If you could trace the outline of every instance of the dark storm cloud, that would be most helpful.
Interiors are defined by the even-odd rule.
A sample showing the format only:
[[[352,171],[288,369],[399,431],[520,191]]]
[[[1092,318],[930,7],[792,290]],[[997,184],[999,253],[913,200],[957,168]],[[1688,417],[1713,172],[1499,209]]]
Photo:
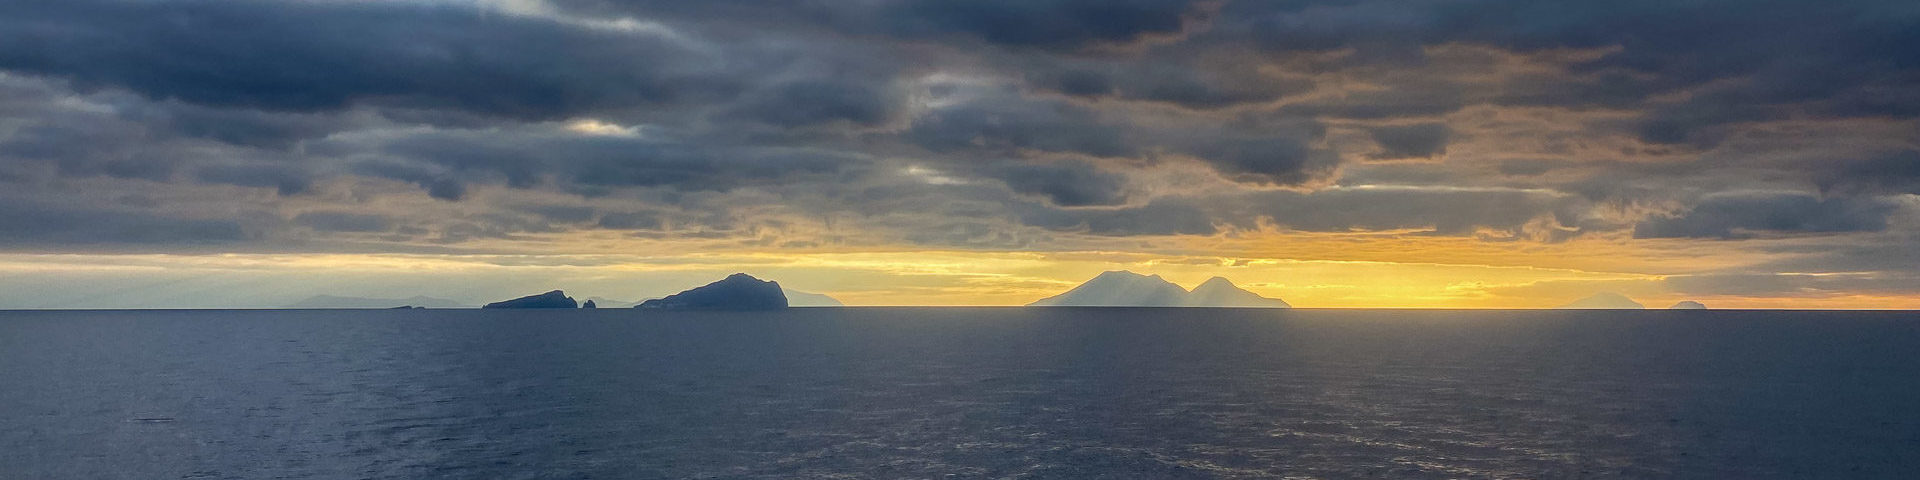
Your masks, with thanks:
[[[897,87],[880,83],[863,83],[848,81],[816,80],[802,80],[775,85],[752,95],[729,114],[737,117],[789,128],[836,122],[844,122],[864,126],[880,125],[892,121],[903,102],[903,96]]]
[[[557,118],[601,110],[666,103],[732,93],[740,81],[707,69],[713,60],[659,37],[598,32],[549,21],[488,14],[473,8],[393,2],[225,2],[198,0],[159,3],[94,0],[27,1],[0,4],[0,69],[70,78],[83,87],[122,87],[147,96],[214,106],[290,111],[332,110],[359,103],[421,108],[449,108],[517,118]]]
[[[297,166],[266,164],[252,164],[248,165],[228,165],[204,167],[195,172],[196,178],[202,182],[251,187],[273,188],[281,195],[294,195],[306,192],[312,185],[313,181],[311,173]]]
[[[1411,125],[1376,127],[1368,130],[1372,137],[1383,150],[1374,155],[1375,158],[1387,159],[1406,158],[1428,158],[1445,153],[1452,132],[1446,125],[1437,123]]]
[[[1639,131],[1645,140],[1666,143],[1700,140],[1695,131],[1720,125],[1778,117],[1788,108],[1816,102],[1816,112],[1837,116],[1913,116],[1912,95],[1873,95],[1869,92],[1911,92],[1920,55],[1920,14],[1903,2],[1861,1],[1826,2],[1664,1],[1577,2],[1469,1],[1407,2],[1376,1],[1230,2],[1222,11],[1214,35],[1250,38],[1265,48],[1282,51],[1356,49],[1362,52],[1420,52],[1407,47],[1459,43],[1482,44],[1521,51],[1561,48],[1613,48],[1612,53],[1575,65],[1575,73],[1643,77],[1631,83],[1633,91],[1575,96],[1539,95],[1506,98],[1506,103],[1523,103],[1526,98],[1617,102],[1707,85],[1713,86],[1649,113]]]
[[[300,214],[293,218],[292,223],[325,232],[382,232],[392,229],[392,222],[384,216],[343,212],[310,212]]]
[[[827,177],[869,161],[852,153],[795,148],[730,146],[614,135],[587,135],[538,129],[519,131],[439,131],[369,143],[335,142],[318,144],[314,147],[340,155],[383,157],[389,160],[365,162],[354,168],[359,173],[416,183],[430,189],[434,197],[457,201],[464,192],[463,182],[499,182],[515,188],[533,188],[551,184],[564,189],[640,187],[668,187],[687,190],[726,190],[743,186],[774,183],[808,177]]]
[[[618,212],[602,215],[598,222],[598,226],[602,228],[620,230],[660,230],[664,228],[664,222],[661,215],[656,212]]]
[[[1765,193],[1746,194],[1737,193],[1710,196],[1702,200],[1680,215],[1669,217],[1654,217],[1633,227],[1636,238],[1707,238],[1730,239],[1747,238],[1764,233],[1832,233],[1881,231],[1888,227],[1888,219],[1898,208],[1898,204],[1871,197],[1820,198],[1812,195]]]
[[[760,27],[783,28],[810,27],[861,35],[878,35],[908,40],[980,42],[1007,47],[1058,50],[1079,50],[1093,47],[1126,45],[1157,36],[1175,35],[1183,31],[1189,20],[1204,15],[1203,2],[1188,0],[983,0],[960,2],[941,0],[888,0],[859,2],[735,0],[689,2],[674,0],[559,0],[554,3],[571,10],[599,13],[630,13],[702,23],[745,23]]]
[[[1114,209],[1089,209],[1065,210],[1042,207],[1031,208],[1019,218],[1025,224],[1057,231],[1078,232],[1103,236],[1168,235],[1211,235],[1218,232],[1211,215],[1188,199],[1162,198],[1137,207],[1126,207]]]
[[[1180,59],[1161,59],[1126,61],[1082,61],[1043,57],[1023,67],[1026,80],[1039,90],[1090,99],[1111,98],[1167,103],[1195,109],[1209,109],[1270,102],[1291,95],[1311,91],[1312,83],[1299,79],[1277,78],[1258,71],[1257,66],[1243,62],[1221,61],[1211,64]]]
[[[1125,127],[1102,119],[1089,108],[1066,102],[1006,96],[999,96],[940,109],[916,119],[907,135],[910,140],[927,149],[939,152],[963,152],[976,151],[999,155],[1013,154],[1023,150],[1082,154],[1099,157],[1129,156],[1137,153],[1136,147],[1125,139]]]
[[[1126,202],[1124,176],[1104,171],[1086,162],[1070,161],[1046,164],[1031,164],[1011,163],[994,169],[992,174],[1004,181],[1012,190],[1018,193],[1042,196],[1054,205],[1067,207],[1119,205]]]
[[[1221,139],[1192,147],[1192,153],[1206,160],[1226,177],[1244,183],[1279,185],[1301,185],[1330,177],[1341,160],[1337,153],[1313,146],[1306,140],[1288,136],[1277,137]]]
[[[1539,192],[1511,190],[1481,190],[1369,188],[1329,190],[1310,193],[1279,191],[1252,194],[1241,200],[1238,222],[1251,226],[1249,219],[1264,218],[1293,230],[1324,232],[1372,230],[1429,229],[1438,234],[1455,235],[1471,234],[1481,228],[1518,232],[1529,222],[1539,218],[1552,218],[1557,225],[1575,226],[1580,219],[1562,214],[1569,205],[1580,203],[1575,199]]]
[[[25,184],[86,180],[188,192],[206,185],[235,185],[277,191],[285,202],[326,203],[384,193],[369,177],[403,182],[468,213],[435,226],[435,241],[515,237],[592,226],[661,235],[743,236],[775,220],[748,213],[776,208],[795,216],[853,214],[888,231],[844,233],[946,245],[1024,248],[1066,235],[1207,235],[1268,221],[1286,229],[1322,232],[1422,229],[1445,235],[1481,235],[1485,229],[1552,241],[1598,228],[1653,237],[1734,239],[1792,233],[1870,233],[1899,228],[1897,195],[1920,192],[1911,134],[1900,151],[1795,152],[1793,161],[1726,149],[1725,142],[1778,135],[1747,129],[1768,120],[1890,122],[1920,116],[1920,11],[1900,2],[1440,1],[919,0],[807,1],[554,0],[531,13],[457,2],[174,1],[26,0],[0,3],[0,178]],[[1477,142],[1517,135],[1534,118],[1501,117],[1514,106],[1605,118],[1530,140],[1576,146],[1504,156]],[[212,220],[165,221],[108,213],[97,222],[129,222],[129,236],[161,242],[248,241]],[[343,205],[301,206],[272,216],[305,232],[371,232],[372,223],[298,216],[303,210],[346,211]],[[1596,220],[1595,206],[1662,204],[1680,205],[1675,217]],[[529,207],[500,186],[625,205]],[[1231,181],[1161,177],[1191,157]],[[1822,196],[1728,194],[1774,188],[1819,190]],[[110,234],[106,224],[83,223],[62,231]],[[410,226],[402,212],[355,212]],[[97,195],[48,189],[48,202]],[[163,207],[184,197],[155,191],[148,202]],[[902,175],[910,167],[927,167],[939,175]],[[1616,147],[1618,136],[1655,144]],[[1362,162],[1367,157],[1431,162]]]
[[[996,44],[1050,48],[1076,48],[1090,45],[1130,43],[1145,36],[1179,33],[1197,2],[1180,0],[991,0],[960,2],[936,0],[907,0],[883,3],[878,8],[878,23],[889,32],[904,36],[920,36],[954,34],[974,36]]]
[[[65,248],[122,245],[212,245],[237,244],[251,238],[238,221],[222,219],[185,218],[140,211],[50,204],[32,200],[8,199],[0,202],[0,245],[34,248]]]
[[[1897,193],[1920,194],[1920,151],[1909,150],[1882,155],[1872,156],[1856,160],[1842,160],[1836,165],[1821,165],[1816,180],[1822,189],[1845,193]]]
[[[1021,215],[1023,223],[1052,230],[1112,236],[1145,235],[1203,235],[1216,233],[1221,225],[1253,230],[1268,222],[1290,230],[1318,232],[1421,230],[1440,235],[1475,235],[1483,229],[1494,230],[1495,239],[1529,238],[1544,241],[1560,241],[1577,234],[1581,219],[1575,212],[1584,205],[1580,199],[1537,192],[1504,190],[1405,189],[1332,189],[1317,192],[1271,191],[1208,197],[1161,197],[1143,206],[1112,209],[1063,209],[1036,207]],[[1544,231],[1528,231],[1529,223],[1545,220]]]
[[[388,161],[369,161],[353,165],[350,170],[357,174],[398,180],[416,184],[427,190],[430,197],[443,200],[454,201],[461,200],[466,194],[466,186],[450,176],[446,169]]]

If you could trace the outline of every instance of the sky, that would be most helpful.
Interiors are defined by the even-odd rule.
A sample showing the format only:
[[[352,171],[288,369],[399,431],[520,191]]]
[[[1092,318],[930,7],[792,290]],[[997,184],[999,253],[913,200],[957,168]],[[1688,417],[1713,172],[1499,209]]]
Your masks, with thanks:
[[[315,295],[448,298],[475,304],[560,288],[575,296],[639,300],[744,272],[857,305],[1018,305],[1058,293],[1107,269],[1160,274],[1189,288],[1214,275],[1300,307],[1537,308],[1613,291],[1656,307],[1691,298],[1717,308],[1920,308],[1920,3],[1908,1],[1058,0],[167,0],[12,0],[0,3],[0,308],[274,307]]]

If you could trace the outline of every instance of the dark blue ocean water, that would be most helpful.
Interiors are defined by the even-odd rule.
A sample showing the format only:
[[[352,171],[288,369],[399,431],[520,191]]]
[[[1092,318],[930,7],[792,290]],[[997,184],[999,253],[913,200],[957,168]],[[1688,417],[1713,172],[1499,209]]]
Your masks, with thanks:
[[[208,478],[1257,478],[1910,478],[1920,471],[1920,314],[1815,312],[1315,311],[1112,309],[875,309],[679,314],[638,311],[218,311],[0,312],[0,478],[143,479]]]

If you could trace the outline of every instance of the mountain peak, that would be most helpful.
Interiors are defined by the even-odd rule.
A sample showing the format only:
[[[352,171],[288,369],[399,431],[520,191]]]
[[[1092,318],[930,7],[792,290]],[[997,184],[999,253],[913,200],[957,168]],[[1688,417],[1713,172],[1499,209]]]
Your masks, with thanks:
[[[789,304],[787,298],[777,282],[761,280],[745,273],[735,273],[715,282],[661,298],[645,301],[634,308],[688,310],[775,310],[787,308]]]
[[[1166,280],[1158,275],[1143,275],[1128,271],[1119,270],[1104,272],[1065,293],[1033,302],[1030,306],[1104,306],[1127,307],[1252,307],[1285,308],[1289,306],[1283,301],[1262,297],[1234,286],[1231,281],[1221,277],[1212,278],[1190,291]]]
[[[1264,297],[1239,287],[1225,277],[1215,276],[1195,287],[1187,298],[1187,306],[1200,307],[1276,308],[1291,308],[1284,300]]]

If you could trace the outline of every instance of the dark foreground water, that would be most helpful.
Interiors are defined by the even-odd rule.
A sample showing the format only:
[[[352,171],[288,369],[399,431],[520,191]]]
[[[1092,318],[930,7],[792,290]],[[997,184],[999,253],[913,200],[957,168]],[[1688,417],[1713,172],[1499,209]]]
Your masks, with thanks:
[[[196,478],[1214,478],[1291,476],[1313,478],[1910,478],[1920,470],[1920,314],[1807,312],[1305,311],[1008,309],[801,309],[769,314],[671,314],[629,311],[336,311],[0,312],[0,478],[145,479]]]

